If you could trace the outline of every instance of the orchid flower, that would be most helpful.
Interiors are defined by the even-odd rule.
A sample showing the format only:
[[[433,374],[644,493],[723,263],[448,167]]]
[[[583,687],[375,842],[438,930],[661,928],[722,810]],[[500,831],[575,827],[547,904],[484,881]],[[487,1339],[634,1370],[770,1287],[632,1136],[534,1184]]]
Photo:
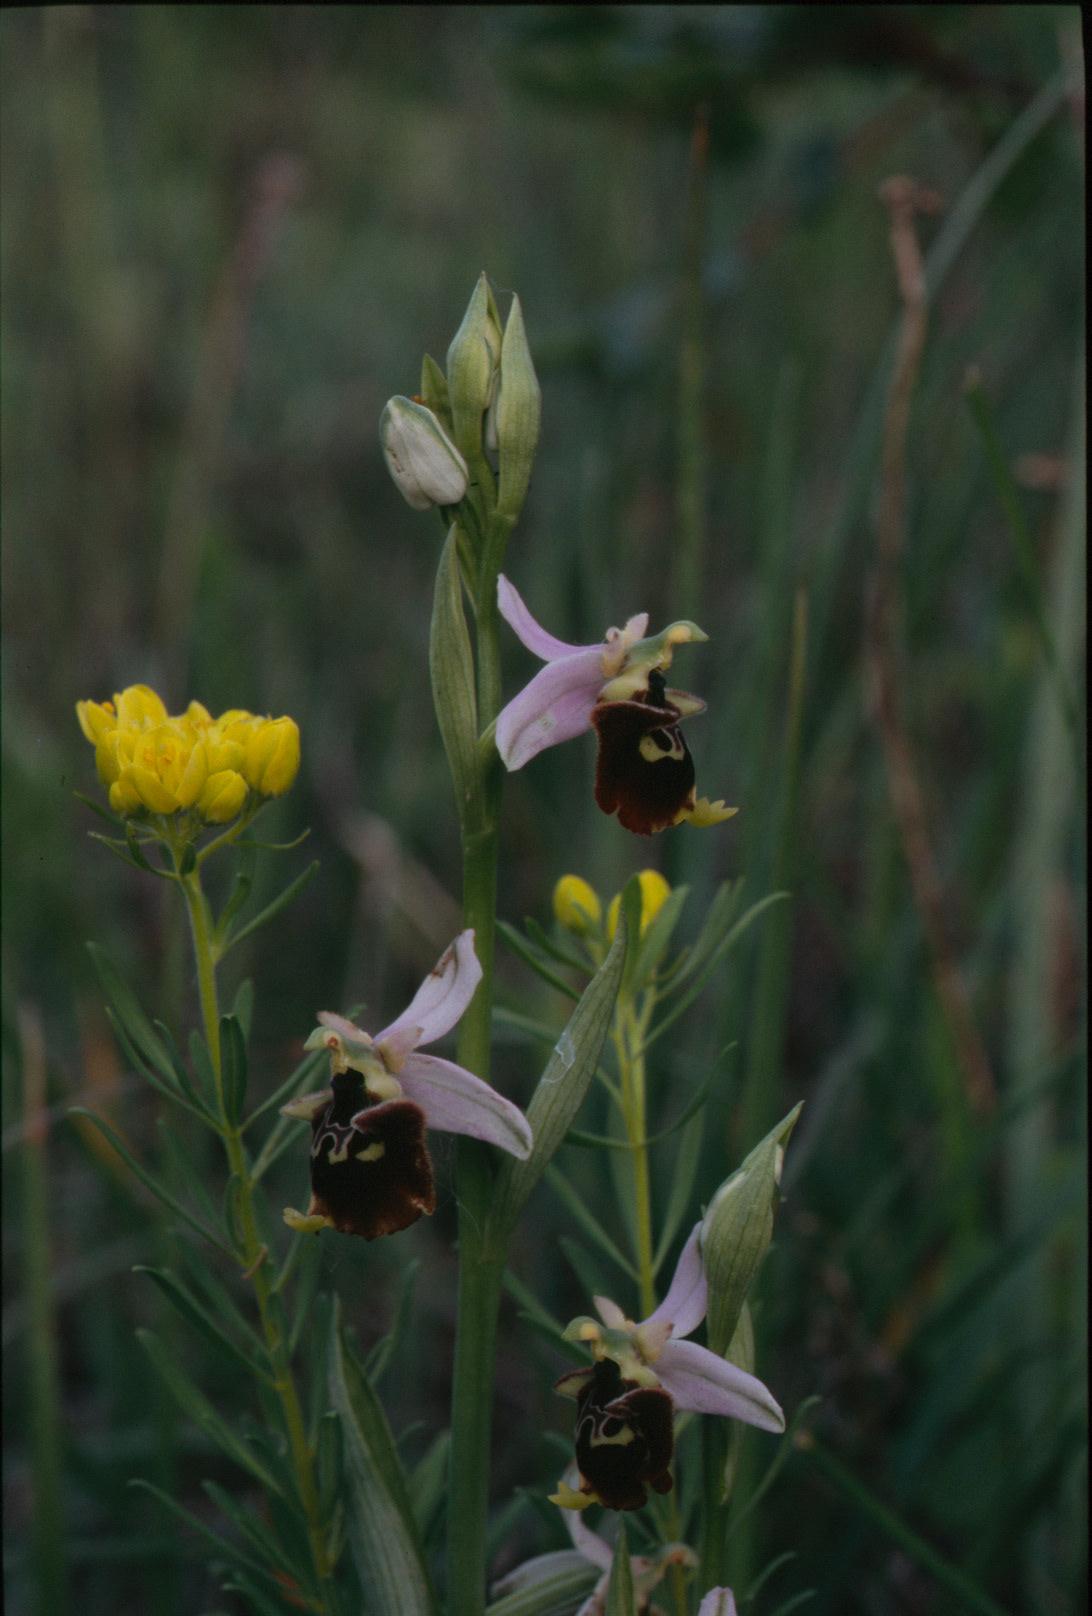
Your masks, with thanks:
[[[552,1501],[567,1509],[579,1509],[596,1500],[613,1509],[637,1509],[646,1502],[646,1484],[661,1493],[671,1488],[674,1410],[723,1415],[776,1433],[785,1430],[784,1414],[770,1392],[758,1379],[708,1349],[683,1339],[694,1331],[707,1313],[707,1286],[700,1254],[701,1223],[694,1227],[682,1251],[666,1297],[647,1319],[634,1323],[609,1297],[594,1297],[599,1319],[578,1317],[565,1329],[565,1338],[586,1343],[595,1360],[592,1367],[568,1372],[554,1388],[579,1403],[574,1444],[582,1482],[578,1492],[562,1482]]]
[[[557,639],[536,621],[509,579],[498,577],[498,609],[525,646],[547,664],[497,717],[495,735],[498,752],[509,771],[518,770],[544,749],[594,728],[599,739],[595,794],[597,804],[607,814],[617,813],[622,826],[638,834],[651,834],[686,820],[698,826],[719,823],[737,811],[696,796],[693,760],[679,727],[681,719],[703,711],[705,705],[698,697],[667,687],[663,676],[678,645],[705,641],[708,637],[691,621],[674,622],[656,636],[646,637],[648,613],[630,617],[623,628],[611,627],[600,644],[574,645]]]
[[[281,1108],[284,1114],[311,1123],[311,1200],[306,1214],[286,1208],[284,1221],[301,1233],[329,1227],[369,1239],[399,1231],[435,1209],[436,1200],[431,1161],[424,1138],[426,1127],[467,1134],[494,1144],[523,1160],[531,1153],[531,1128],[518,1108],[460,1065],[418,1051],[447,1033],[466,1011],[483,973],[474,949],[474,932],[468,928],[449,946],[401,1016],[374,1037],[340,1015],[322,1011],[304,1047],[329,1051],[332,1086],[295,1099]]]
[[[494,1584],[490,1594],[496,1599],[532,1588],[564,1573],[574,1573],[590,1563],[602,1573],[595,1586],[573,1616],[604,1616],[614,1554],[611,1544],[588,1527],[579,1512],[565,1511],[565,1520],[573,1545],[573,1550],[556,1550],[529,1559]],[[638,1611],[653,1613],[657,1608],[649,1603],[652,1592],[674,1564],[694,1570],[698,1562],[695,1552],[684,1543],[669,1543],[653,1555],[630,1555],[630,1563]],[[567,1476],[568,1483],[578,1480],[575,1466],[570,1466]]]

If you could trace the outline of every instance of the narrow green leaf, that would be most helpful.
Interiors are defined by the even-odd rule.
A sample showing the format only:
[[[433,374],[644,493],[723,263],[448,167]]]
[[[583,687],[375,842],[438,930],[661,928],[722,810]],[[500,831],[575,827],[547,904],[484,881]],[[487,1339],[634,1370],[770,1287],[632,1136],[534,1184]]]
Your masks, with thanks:
[[[252,1111],[243,1124],[240,1131],[246,1131],[257,1119],[270,1110],[279,1106],[295,1095],[306,1092],[320,1072],[329,1070],[328,1052],[320,1049],[307,1054],[286,1079]]]
[[[547,1181],[585,1233],[610,1259],[624,1273],[636,1282],[638,1276],[635,1268],[611,1239],[597,1219],[560,1171],[553,1163],[546,1168]]]
[[[607,1593],[605,1616],[635,1616],[636,1605],[631,1562],[628,1550],[628,1538],[625,1521],[621,1520],[615,1547],[614,1556]]]
[[[199,1091],[193,1081],[180,1050],[169,1028],[162,1021],[156,1020],[154,1026],[161,1039],[168,1054],[177,1084],[194,1107],[217,1129],[221,1126],[210,1104],[213,1095],[211,1090],[203,1092]]]
[[[639,945],[635,971],[635,977],[639,984],[650,980],[670,942],[676,925],[689,892],[689,886],[682,885],[673,889],[648,927]]]
[[[100,803],[81,792],[75,790],[72,795],[85,806],[92,810],[96,815],[116,827],[120,827],[123,823],[121,817],[115,814]]]
[[[570,1616],[592,1591],[599,1575],[595,1567],[588,1563],[579,1566],[574,1563],[571,1568],[563,1568],[525,1588],[515,1590],[486,1606],[486,1616]]]
[[[511,949],[521,958],[547,983],[574,1001],[579,998],[579,993],[550,967],[541,958],[536,950],[518,930],[507,923],[497,920],[497,930]]]
[[[132,1043],[148,1064],[154,1067],[161,1077],[171,1083],[174,1075],[168,1054],[133,992],[104,951],[95,943],[87,943],[87,947],[103,990]]]
[[[255,1573],[268,1574],[260,1562],[253,1560],[237,1545],[212,1529],[203,1521],[154,1484],[142,1478],[132,1478],[127,1482],[127,1486],[147,1492],[176,1517],[208,1542],[216,1553]]]
[[[465,824],[479,813],[481,790],[481,772],[478,755],[478,723],[473,655],[463,607],[462,589],[457,552],[457,526],[453,523],[443,547],[437,570],[430,632],[429,665],[436,714],[453,781],[460,823]]]
[[[420,1267],[419,1260],[413,1259],[403,1267],[399,1280],[399,1288],[390,1329],[372,1349],[366,1360],[366,1373],[371,1383],[375,1385],[400,1351],[407,1334],[413,1305],[415,1284]]]
[[[529,1159],[519,1162],[508,1156],[497,1172],[490,1222],[501,1249],[530,1194],[574,1120],[585,1097],[609,1027],[626,954],[627,926],[622,916],[614,942],[602,966],[590,982],[556,1044],[530,1102],[527,1115],[535,1139]]]
[[[718,1074],[715,1069],[681,1113],[672,1123],[641,1141],[631,1142],[627,1139],[619,1139],[603,1135],[590,1134],[582,1130],[570,1129],[565,1138],[565,1143],[592,1148],[619,1150],[631,1150],[642,1147],[646,1149],[669,1137],[687,1124],[701,1108]]]
[[[247,978],[240,983],[231,1012],[239,1023],[245,1041],[249,1040],[252,1021],[254,1001],[253,979]]]
[[[703,1224],[702,1251],[709,1296],[707,1329],[710,1349],[723,1355],[732,1339],[748,1289],[770,1242],[785,1147],[802,1108],[802,1101],[755,1146],[738,1169],[720,1186],[709,1206]]]
[[[239,856],[231,890],[223,909],[215,924],[214,937],[217,944],[221,946],[229,935],[234,920],[245,904],[252,889],[257,853],[254,843],[246,838],[241,838],[235,845]]]
[[[561,947],[533,917],[525,917],[524,925],[526,934],[530,942],[555,960],[588,976],[594,967],[586,956],[582,957]]]
[[[203,1489],[227,1519],[232,1522],[241,1535],[260,1557],[258,1561],[245,1561],[249,1568],[276,1580],[272,1567],[278,1567],[294,1576],[299,1577],[299,1569],[259,1514],[251,1507],[239,1501],[225,1488],[210,1480],[204,1480],[201,1484]]]
[[[680,974],[680,979],[703,969],[726,934],[736,916],[742,896],[743,880],[726,880],[718,889],[708,910],[700,932],[687,957],[685,968]]]
[[[637,979],[636,967],[639,954],[640,932],[643,904],[643,897],[639,879],[636,874],[629,878],[623,890],[620,914],[625,923],[626,936],[633,941],[627,948],[622,976],[621,991],[626,995],[634,992]]]
[[[418,1530],[423,1541],[427,1541],[436,1525],[447,1493],[450,1432],[445,1430],[438,1434],[411,1474],[409,1489]]]
[[[697,978],[650,1033],[644,1044],[645,1053],[659,1039],[700,994],[716,965],[735,945],[754,921],[772,905],[784,901],[791,895],[787,892],[775,892],[756,902],[726,933],[708,956],[697,973]],[[692,955],[688,964],[687,975],[694,975]]]
[[[247,1081],[247,1054],[241,1026],[233,1014],[221,1016],[220,1030],[223,1078],[223,1089],[225,1113],[228,1123],[234,1127],[241,1118],[245,1101]]]
[[[238,1256],[222,1238],[198,1219],[164,1187],[161,1183],[140,1164],[123,1143],[113,1128],[100,1117],[83,1107],[74,1107],[69,1109],[68,1115],[85,1117],[103,1135],[134,1174],[156,1198],[184,1221],[199,1234],[232,1260],[237,1262]]]
[[[697,1110],[691,1117],[680,1140],[675,1159],[667,1205],[662,1218],[659,1241],[653,1260],[653,1274],[658,1271],[690,1205],[704,1134],[705,1116]]]
[[[313,860],[296,879],[291,882],[254,918],[220,944],[218,952],[220,959],[231,949],[273,918],[295,898],[314,877],[320,868],[319,860]]]
[[[347,1523],[350,1545],[361,1580],[369,1595],[369,1611],[376,1616],[431,1616],[433,1602],[403,1472],[383,1409],[367,1379],[347,1349],[341,1331],[340,1302],[333,1313],[329,1347],[330,1396],[341,1421],[348,1479],[352,1483]]]
[[[254,1452],[219,1415],[205,1396],[188,1378],[179,1367],[169,1348],[150,1331],[138,1328],[136,1335],[178,1403],[200,1429],[226,1453],[251,1474],[270,1493],[279,1494],[282,1488],[273,1473],[265,1467]]]
[[[234,1359],[251,1375],[262,1373],[255,1361],[253,1350],[244,1351],[224,1332],[199,1301],[171,1271],[136,1264],[131,1271],[147,1274],[181,1314],[211,1343],[219,1354],[227,1354]]]

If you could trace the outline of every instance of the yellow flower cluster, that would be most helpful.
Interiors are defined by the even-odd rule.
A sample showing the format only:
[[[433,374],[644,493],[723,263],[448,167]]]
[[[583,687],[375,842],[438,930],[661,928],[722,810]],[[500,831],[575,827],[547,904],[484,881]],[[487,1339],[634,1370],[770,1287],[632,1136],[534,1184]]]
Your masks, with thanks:
[[[566,875],[559,880],[554,890],[553,903],[555,917],[562,927],[581,936],[598,927],[602,916],[602,905],[597,894],[587,881],[577,875]],[[638,878],[642,897],[641,931],[643,935],[664,904],[671,890],[669,883],[658,871],[647,869],[640,872]],[[609,940],[615,936],[621,903],[621,893],[612,898],[607,911],[606,930]]]
[[[215,719],[201,703],[192,700],[184,714],[171,717],[160,697],[149,687],[135,684],[106,702],[80,701],[75,707],[83,735],[94,745],[96,766],[114,811],[126,817],[146,810],[159,815],[189,809],[207,823],[225,824],[240,813],[251,790],[262,796],[279,796],[290,788],[298,772],[300,757],[299,731],[294,719],[256,716],[242,709],[230,709]]]

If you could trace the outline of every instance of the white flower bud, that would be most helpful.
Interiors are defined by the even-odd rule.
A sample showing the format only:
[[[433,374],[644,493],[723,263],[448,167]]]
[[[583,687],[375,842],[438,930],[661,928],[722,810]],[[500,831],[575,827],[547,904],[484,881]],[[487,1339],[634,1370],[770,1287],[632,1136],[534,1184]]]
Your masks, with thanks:
[[[457,504],[465,495],[468,483],[468,469],[464,458],[444,430],[436,415],[426,407],[402,396],[388,400],[380,419],[380,440],[384,456],[394,482],[408,503],[417,510]]]

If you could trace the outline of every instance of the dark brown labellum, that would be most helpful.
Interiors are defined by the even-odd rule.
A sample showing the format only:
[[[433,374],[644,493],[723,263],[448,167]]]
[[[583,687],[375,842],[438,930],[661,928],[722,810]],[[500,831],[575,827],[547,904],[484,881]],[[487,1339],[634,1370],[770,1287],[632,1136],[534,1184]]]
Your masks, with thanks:
[[[635,834],[649,835],[674,825],[683,809],[694,806],[695,765],[679,726],[680,711],[662,697],[658,703],[651,698],[598,703],[590,714],[599,739],[595,789],[596,804],[607,814],[617,812],[620,823]]]
[[[610,1359],[599,1360],[579,1393],[575,1437],[576,1460],[583,1480],[606,1507],[621,1511],[641,1508],[647,1500],[646,1485],[663,1494],[673,1486],[670,1468],[673,1451],[673,1406],[670,1396],[660,1388],[642,1388],[635,1381],[623,1379],[618,1366]]]
[[[362,1077],[351,1071],[333,1078],[334,1098],[312,1121],[311,1174],[312,1195],[308,1213],[328,1216],[339,1231],[372,1239],[399,1231],[435,1209],[436,1200],[431,1161],[425,1140],[425,1117],[420,1107],[409,1100],[396,1100],[369,1106]]]

